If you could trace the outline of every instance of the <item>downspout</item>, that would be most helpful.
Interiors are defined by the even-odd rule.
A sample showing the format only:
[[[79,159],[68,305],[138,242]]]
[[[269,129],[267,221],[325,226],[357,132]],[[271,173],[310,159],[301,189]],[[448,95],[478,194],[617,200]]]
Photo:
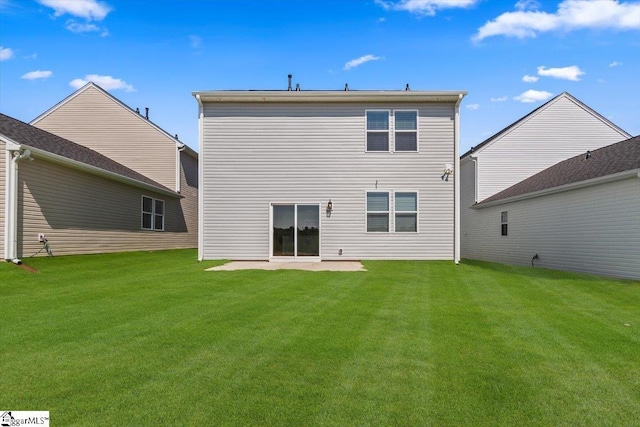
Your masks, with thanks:
[[[176,142],[176,181],[175,185],[176,191],[177,193],[181,193],[181,152],[185,149],[185,145],[178,142]]]
[[[478,201],[478,158],[470,155],[469,158],[473,163],[474,171],[474,203],[477,203]]]
[[[204,258],[204,231],[203,227],[204,221],[203,215],[204,197],[204,145],[203,143],[204,139],[203,135],[204,125],[204,111],[202,102],[200,95],[196,94],[195,97],[198,103],[198,117],[199,139],[198,171],[198,261],[202,261]]]
[[[460,260],[460,182],[460,159],[459,155],[460,135],[460,131],[459,118],[460,114],[459,107],[464,95],[460,93],[455,105],[454,130],[454,260],[455,264],[458,264]]]
[[[17,221],[18,217],[18,162],[24,159],[29,159],[33,160],[30,155],[31,153],[28,148],[21,152],[19,148],[18,150],[12,150],[13,158],[10,162],[9,167],[8,181],[10,181],[7,187],[8,193],[7,219],[8,231],[7,229],[8,239],[5,237],[5,242],[9,244],[6,248],[5,258],[16,264],[21,264],[21,261],[18,257],[17,243],[18,239]]]
[[[12,151],[7,147],[5,151],[5,180],[4,221],[3,225],[4,229],[3,250],[3,259],[8,260],[10,259],[9,255],[10,251],[11,239],[10,240],[11,215],[8,213],[13,211],[11,194],[13,186],[12,185],[12,160],[11,155]]]

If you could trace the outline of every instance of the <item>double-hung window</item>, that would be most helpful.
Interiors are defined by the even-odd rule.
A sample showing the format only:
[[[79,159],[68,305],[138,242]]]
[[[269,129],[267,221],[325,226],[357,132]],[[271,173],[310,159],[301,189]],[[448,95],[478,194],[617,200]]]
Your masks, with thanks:
[[[142,196],[142,229],[147,230],[164,231],[164,200],[156,199],[146,196]]]
[[[394,113],[394,124],[395,132],[394,139],[395,151],[400,152],[414,152],[418,151],[417,126],[417,111],[414,110],[410,111],[396,110]]]
[[[395,192],[394,196],[395,206],[395,219],[394,223],[396,232],[417,232],[418,228],[418,196],[416,192]]]
[[[389,232],[389,192],[380,192],[376,191],[374,192],[367,192],[366,209],[367,207],[367,232]]]
[[[387,110],[370,110],[366,112],[366,151],[370,151],[389,152],[389,122],[390,112]]]

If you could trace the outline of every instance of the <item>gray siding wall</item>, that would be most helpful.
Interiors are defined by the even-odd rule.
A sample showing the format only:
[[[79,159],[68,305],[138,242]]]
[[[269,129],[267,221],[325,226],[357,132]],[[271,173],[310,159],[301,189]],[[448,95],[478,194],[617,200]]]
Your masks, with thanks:
[[[327,260],[350,259],[453,259],[454,239],[454,201],[453,178],[446,181],[441,178],[445,163],[454,163],[454,106],[450,104],[393,105],[335,104],[205,104],[202,155],[204,160],[203,181],[204,206],[203,235],[204,240],[203,255],[204,259],[269,259],[270,202],[297,203],[321,203],[321,258]],[[366,109],[417,109],[419,117],[419,153],[365,153],[365,113]],[[419,233],[366,233],[365,191],[379,190],[410,190],[419,192]],[[324,212],[329,198],[333,201],[333,212],[329,218]]]
[[[464,258],[468,257],[468,251],[472,242],[472,238],[473,234],[470,228],[476,226],[473,222],[473,215],[477,213],[470,208],[475,202],[475,187],[476,183],[475,174],[475,163],[468,159],[463,159],[460,164],[460,172],[461,186],[460,203],[461,235],[460,239],[461,251],[461,257]]]
[[[478,202],[554,164],[588,150],[603,147],[627,139],[627,135],[621,133],[566,96],[562,96],[527,120],[475,154],[478,158]]]
[[[465,247],[465,257],[505,263],[529,265],[534,254],[540,255],[535,266],[628,278],[640,279],[640,179],[634,178],[584,188],[477,210],[474,215],[475,227],[472,235],[468,236],[474,243]],[[508,236],[500,236],[500,214],[503,210],[508,212]]]
[[[181,193],[184,197],[180,201],[188,235],[187,239],[190,247],[196,248],[198,241],[198,160],[190,155],[183,152],[180,153],[181,175]]]
[[[38,233],[45,233],[55,255],[81,254],[194,247],[193,236],[186,233],[187,228],[179,199],[164,196],[64,167],[39,159],[32,162],[24,161],[19,163],[19,186],[18,253],[20,257],[28,257],[39,250]],[[141,231],[141,195],[158,198],[165,201],[165,232]]]
[[[85,90],[58,106],[32,125],[92,149],[174,190],[176,186],[176,141],[149,124],[144,117],[130,110],[95,87],[88,86]]]
[[[5,143],[0,140],[0,255],[0,259],[4,260],[5,252],[4,244],[5,226],[5,212],[6,206],[5,195],[6,187],[5,189],[6,181],[6,159],[9,154],[6,150]]]

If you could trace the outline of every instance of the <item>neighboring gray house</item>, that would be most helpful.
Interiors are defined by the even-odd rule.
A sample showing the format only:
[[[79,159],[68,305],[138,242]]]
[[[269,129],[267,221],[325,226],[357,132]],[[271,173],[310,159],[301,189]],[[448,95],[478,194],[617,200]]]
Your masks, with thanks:
[[[44,247],[39,235],[44,235],[56,255],[79,254],[188,247],[187,228],[181,203],[183,196],[171,189],[95,151],[0,113],[0,250],[4,260],[16,260],[34,255]]]
[[[560,161],[575,155],[620,141],[632,136],[569,94],[565,92],[554,98],[465,153],[461,158],[460,170],[461,178],[461,246],[463,258],[482,258],[484,246],[482,224],[476,217],[477,211],[470,208],[475,204]]]
[[[200,213],[199,259],[274,260],[441,259],[459,261],[458,178],[459,104],[466,92],[460,91],[432,92],[418,91],[194,91],[200,110]]]
[[[182,218],[187,230],[182,236],[181,247],[197,247],[198,167],[198,154],[150,120],[147,111],[143,114],[135,111],[94,83],[90,82],[35,119],[30,124],[96,151],[147,177],[180,194]]]
[[[492,196],[473,206],[476,229],[482,246],[476,250],[474,258],[497,262],[528,265],[592,273],[640,280],[640,137],[635,137],[612,145],[586,152],[556,164]]]

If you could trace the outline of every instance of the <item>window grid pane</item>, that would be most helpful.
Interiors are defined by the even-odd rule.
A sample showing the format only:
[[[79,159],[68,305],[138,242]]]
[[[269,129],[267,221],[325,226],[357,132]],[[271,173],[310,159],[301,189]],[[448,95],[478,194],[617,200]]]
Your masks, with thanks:
[[[395,220],[395,232],[417,232],[417,213],[396,213]]]
[[[367,111],[367,131],[385,131],[389,130],[389,111]]]
[[[413,151],[413,152],[417,151],[417,132],[396,132],[395,137],[395,150],[398,151]]]
[[[398,130],[413,131],[417,130],[417,112],[413,111],[395,111],[395,129]]]
[[[389,217],[387,213],[367,213],[367,232],[389,232]]]
[[[389,136],[388,132],[367,132],[367,151],[389,151]]]
[[[367,195],[367,211],[384,212],[388,212],[389,208],[389,194],[386,192],[368,192]]]
[[[395,195],[395,207],[396,211],[409,212],[417,212],[417,193],[411,192],[396,192]]]

